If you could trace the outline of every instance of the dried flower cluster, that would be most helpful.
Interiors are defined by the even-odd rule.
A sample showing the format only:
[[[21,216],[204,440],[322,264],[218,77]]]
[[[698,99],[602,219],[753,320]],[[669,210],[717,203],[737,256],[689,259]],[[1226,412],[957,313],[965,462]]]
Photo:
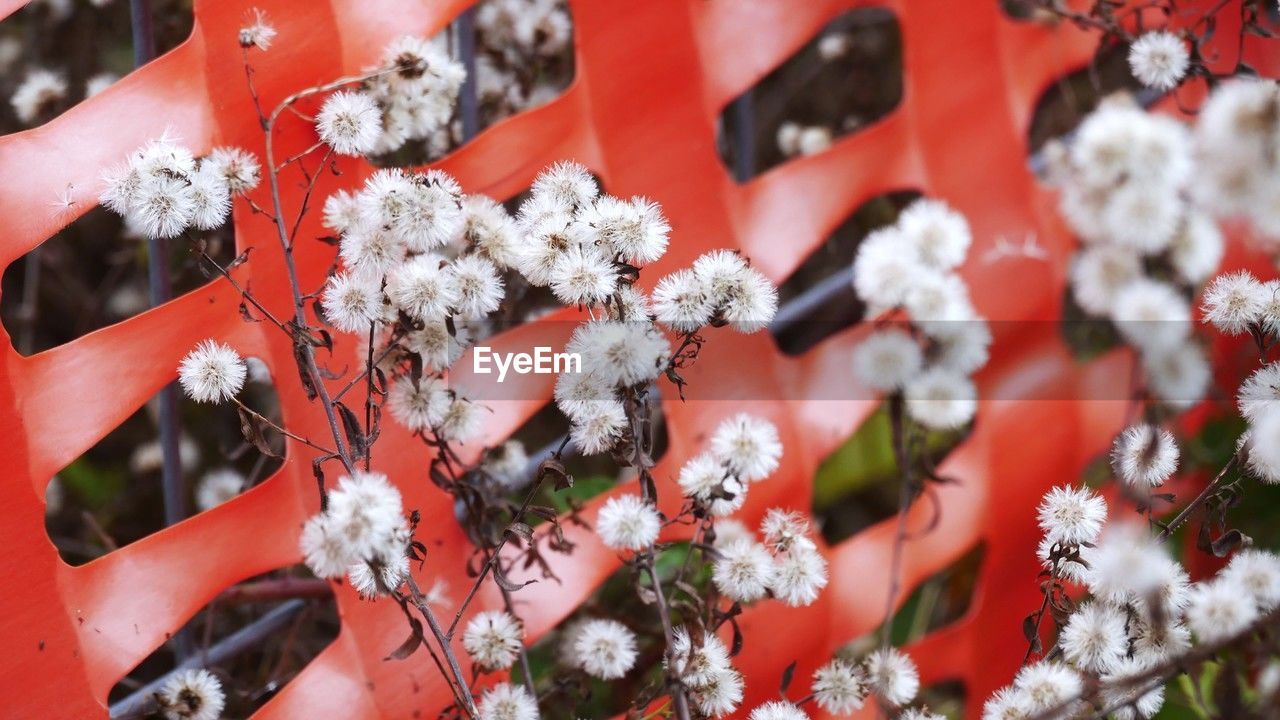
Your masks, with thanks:
[[[149,238],[173,238],[188,229],[211,230],[222,225],[230,213],[232,196],[254,189],[260,181],[260,165],[253,155],[237,148],[217,148],[207,156],[199,159],[167,135],[150,142],[134,151],[124,163],[111,170],[104,179],[106,187],[99,198],[103,205],[125,218],[125,222]]]
[[[874,331],[855,350],[853,361],[854,377],[870,390],[905,395],[907,413],[919,424],[936,431],[960,428],[973,418],[977,405],[976,388],[969,376],[986,364],[992,336],[986,322],[972,306],[966,284],[954,270],[964,261],[973,238],[964,216],[938,200],[920,199],[905,209],[895,224],[874,231],[860,244],[853,266],[855,292],[868,305],[868,318],[899,309],[907,313],[911,322]]]

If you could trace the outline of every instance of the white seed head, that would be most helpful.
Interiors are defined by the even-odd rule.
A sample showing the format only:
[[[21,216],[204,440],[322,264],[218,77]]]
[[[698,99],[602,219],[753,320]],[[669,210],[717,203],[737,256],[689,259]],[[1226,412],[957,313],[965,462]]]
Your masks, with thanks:
[[[221,717],[225,702],[225,694],[217,677],[205,669],[199,668],[190,668],[176,671],[165,680],[156,694],[161,713],[166,720],[216,720]]]
[[[1115,438],[1111,454],[1112,467],[1118,476],[1132,487],[1144,490],[1160,486],[1169,479],[1177,468],[1179,456],[1179,448],[1172,434],[1167,429],[1145,424],[1129,426]]]
[[[200,342],[193,350],[184,357],[179,366],[179,381],[186,395],[197,402],[208,403],[220,403],[235,396],[243,387],[247,374],[247,368],[239,354],[228,345],[209,339]]]
[[[1146,32],[1133,42],[1129,51],[1128,60],[1133,76],[1148,87],[1159,90],[1169,90],[1176,86],[1185,75],[1189,65],[1189,53],[1185,43],[1174,34],[1166,30]]]
[[[596,523],[596,530],[605,546],[615,549],[639,551],[651,547],[656,540],[661,529],[661,519],[655,507],[634,495],[621,495],[608,499],[600,509]]]
[[[316,126],[320,139],[340,155],[361,156],[372,151],[382,133],[382,113],[373,97],[363,92],[338,91],[331,94],[325,101],[316,117]]]
[[[484,669],[490,671],[510,668],[518,657],[523,645],[524,629],[519,620],[506,611],[485,611],[475,615],[466,626],[463,636],[463,646],[472,660]]]

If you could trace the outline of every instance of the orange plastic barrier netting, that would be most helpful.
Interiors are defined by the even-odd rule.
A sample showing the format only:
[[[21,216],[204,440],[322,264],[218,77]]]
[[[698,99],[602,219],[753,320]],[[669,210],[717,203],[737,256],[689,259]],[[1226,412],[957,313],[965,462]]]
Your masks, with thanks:
[[[1072,241],[1027,167],[1026,132],[1037,98],[1055,79],[1087,63],[1097,39],[1068,25],[1053,30],[1009,20],[993,0],[965,4],[928,0],[887,2],[903,29],[905,80],[902,104],[883,120],[816,156],[796,160],[738,186],[716,156],[716,116],[727,103],[785,59],[838,13],[868,3],[834,0],[573,0],[578,77],[555,102],[498,124],[440,163],[469,191],[504,198],[524,189],[542,167],[558,159],[575,158],[595,171],[614,195],[647,194],[662,204],[674,228],[670,254],[643,275],[647,284],[709,248],[740,247],[773,281],[782,281],[860,202],[886,191],[911,188],[946,200],[970,218],[976,240],[965,273],[979,311],[996,321],[1057,318]],[[236,291],[219,280],[152,311],[29,358],[20,357],[4,334],[0,392],[0,437],[5,438],[0,568],[0,694],[8,717],[102,717],[110,688],[220,591],[245,578],[298,562],[297,531],[318,505],[308,449],[295,443],[277,474],[229,502],[77,568],[61,562],[42,525],[46,482],[174,379],[178,360],[199,340],[213,335],[266,360],[275,378],[287,424],[302,435],[325,436],[321,409],[305,399],[284,334],[240,319]],[[250,7],[262,7],[280,31],[272,50],[254,55],[260,94],[269,106],[298,89],[359,70],[375,60],[384,43],[403,33],[435,34],[470,3],[461,0],[331,0],[327,2],[198,0],[190,40],[44,127],[0,139],[0,177],[5,177],[0,266],[7,266],[75,218],[50,204],[70,187],[80,213],[94,204],[101,170],[168,128],[198,153],[220,143],[262,149],[234,38]],[[1073,481],[1122,424],[1123,401],[983,401],[975,431],[941,469],[962,482],[941,488],[942,525],[908,544],[903,572],[909,588],[984,542],[986,555],[967,616],[911,648],[926,683],[963,681],[972,718],[991,689],[1007,681],[1023,655],[1020,619],[1037,606],[1034,505],[1049,485]],[[345,587],[336,592],[342,627],[339,637],[257,714],[263,718],[433,716],[449,695],[425,654],[397,663],[382,660],[406,636],[405,620],[392,602],[365,603]],[[883,609],[893,528],[890,520],[828,549],[834,581],[816,605],[798,610],[767,602],[743,615],[748,648],[738,662],[748,679],[747,709],[774,692],[784,667],[797,658],[802,679],[840,645],[878,625]],[[671,479],[717,420],[741,409],[768,416],[779,426],[786,449],[783,468],[753,491],[741,515],[750,523],[774,505],[808,511],[814,468],[877,407],[874,401],[675,401],[665,400],[671,447],[656,472],[670,511],[679,493]],[[692,388],[729,362],[751,397],[819,397],[820,388],[852,384],[848,353],[863,330],[851,328],[796,359],[783,357],[768,336],[715,331],[689,378]],[[984,395],[1006,397],[1052,388],[1052,397],[1068,398],[1129,369],[1122,353],[1085,366],[1073,362],[1052,323],[998,323],[992,362],[979,378]],[[419,528],[430,553],[420,584],[443,578],[461,600],[466,541],[453,520],[451,500],[426,481],[427,450],[389,422],[374,457],[428,521]],[[578,550],[555,568],[564,583],[540,582],[517,594],[532,639],[552,628],[620,564],[620,558],[580,531]],[[258,248],[236,272],[271,308],[289,308],[280,249],[270,222],[236,203],[237,248]],[[503,440],[544,402],[496,401],[483,443]],[[1034,233],[1051,258],[980,260],[999,237],[1019,239]],[[333,247],[302,241],[298,258],[305,287],[318,287],[333,258]],[[281,157],[313,143],[312,131],[298,120],[281,129]],[[332,366],[359,366],[359,343],[343,338]],[[369,171],[359,163],[345,163],[340,183],[353,186]],[[285,179],[285,206],[297,208],[302,189]],[[1234,37],[1231,13],[1223,11],[1218,33]],[[476,608],[497,605],[496,593],[482,593]],[[299,237],[324,234],[313,217]],[[913,508],[914,525],[923,525],[931,510]],[[540,328],[525,326],[493,345]],[[809,389],[782,388],[799,377]],[[317,192],[339,187],[330,176]]]

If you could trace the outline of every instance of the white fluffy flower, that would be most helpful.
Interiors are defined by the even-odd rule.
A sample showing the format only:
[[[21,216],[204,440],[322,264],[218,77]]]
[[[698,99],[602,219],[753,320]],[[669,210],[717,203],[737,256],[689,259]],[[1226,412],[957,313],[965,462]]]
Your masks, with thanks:
[[[421,357],[427,371],[441,371],[451,367],[471,343],[471,331],[465,323],[454,323],[452,333],[445,318],[424,322],[421,329],[411,331],[405,339],[405,343],[410,350]]]
[[[328,530],[344,542],[348,550],[347,566],[363,559],[393,558],[404,552],[406,524],[403,514],[401,495],[384,474],[358,471],[352,475],[340,478],[337,486],[329,495],[328,510],[321,514],[327,518]]]
[[[1142,275],[1141,263],[1137,253],[1128,248],[1115,245],[1093,245],[1085,248],[1074,257],[1070,272],[1071,289],[1077,304],[1088,313],[1101,317],[1109,317],[1115,307],[1116,298],[1120,291]]]
[[[1203,349],[1199,345],[1187,344],[1168,350],[1143,353],[1142,358],[1149,388],[1160,401],[1176,409],[1187,409],[1205,397],[1213,380],[1211,367]]]
[[[821,590],[828,584],[827,563],[821,553],[810,545],[796,544],[776,558],[771,590],[777,599],[792,607],[810,606],[817,598]]]
[[[516,439],[509,439],[499,446],[489,449],[483,456],[482,469],[506,489],[517,489],[525,485],[530,479],[529,458],[523,442]]]
[[[578,666],[590,675],[605,680],[621,678],[635,665],[637,654],[635,634],[619,621],[605,619],[592,619],[583,623],[573,634],[572,652]]]
[[[1148,87],[1159,90],[1169,90],[1176,86],[1186,73],[1189,65],[1189,53],[1184,41],[1166,29],[1144,33],[1131,45],[1128,57],[1129,64],[1134,77]]]
[[[935,333],[933,339],[935,343],[935,363],[956,373],[967,375],[975,372],[985,366],[989,358],[989,349],[993,339],[990,328],[985,319],[976,316],[967,321],[952,324],[941,334]]]
[[[216,720],[221,717],[225,702],[225,694],[217,677],[203,668],[189,668],[176,671],[167,677],[156,694],[161,713],[166,720]]]
[[[544,170],[536,177],[531,189],[532,196],[546,196],[559,203],[573,207],[584,206],[599,195],[599,188],[593,176],[583,165],[575,162],[561,161]]]
[[[1250,595],[1261,612],[1268,612],[1280,604],[1280,558],[1271,552],[1249,548],[1237,552],[1226,567],[1219,573],[1222,580],[1244,590]]]
[[[731,286],[723,297],[720,311],[724,320],[728,322],[739,332],[750,334],[767,327],[776,314],[778,305],[777,289],[771,282],[755,269],[748,267],[739,276],[736,283]]]
[[[612,239],[612,245],[621,257],[632,265],[641,266],[654,262],[664,255],[669,243],[670,225],[662,213],[660,205],[645,198],[637,196],[629,201],[634,213],[634,221]]]
[[[720,422],[712,436],[710,447],[713,455],[723,461],[730,471],[743,480],[750,482],[761,480],[772,474],[778,467],[783,450],[777,429],[769,420],[744,413],[740,413]]]
[[[347,580],[363,599],[375,599],[398,589],[408,579],[410,567],[408,555],[402,552],[389,557],[381,557],[372,561],[362,560],[349,566],[347,570]]]
[[[474,662],[486,670],[499,670],[509,668],[519,656],[523,643],[524,630],[519,620],[506,611],[485,611],[477,614],[469,621],[463,634],[463,646]]]
[[[481,318],[497,310],[503,299],[503,286],[494,263],[486,257],[478,254],[470,254],[455,259],[449,267],[458,293],[455,307],[459,315],[465,319],[476,319]]]
[[[247,368],[239,354],[228,345],[209,339],[200,342],[193,350],[184,357],[179,366],[179,381],[186,395],[197,402],[208,403],[218,403],[235,396],[243,387],[247,374]]]
[[[387,279],[387,295],[393,304],[412,318],[426,321],[442,319],[450,314],[451,309],[459,300],[460,296],[457,277],[449,270],[449,266],[440,256],[429,254],[418,256],[396,268]]]
[[[478,720],[538,720],[539,714],[536,699],[530,696],[523,686],[502,682],[485,691],[478,703]]]
[[[1144,662],[1159,663],[1180,654],[1192,646],[1190,632],[1183,623],[1167,620],[1158,626],[1139,617],[1130,633],[1132,637],[1134,657]]]
[[[209,166],[222,177],[231,193],[245,193],[257,187],[260,181],[261,171],[258,160],[253,154],[238,147],[223,146],[215,148],[202,162],[201,167]]]
[[[977,411],[976,387],[970,379],[946,368],[934,367],[917,376],[905,386],[906,410],[911,417],[925,427],[936,430],[947,430],[959,428],[970,421]]]
[[[1171,240],[1169,251],[1169,259],[1175,270],[1184,281],[1193,285],[1201,284],[1218,269],[1224,252],[1224,242],[1221,231],[1211,217],[1206,213],[1193,209],[1188,212],[1183,222]]]
[[[1177,229],[1183,207],[1179,196],[1173,191],[1161,185],[1130,182],[1113,191],[1108,199],[1101,218],[1104,227],[1110,238],[1145,255],[1160,253],[1168,247]]]
[[[830,661],[817,669],[813,676],[811,691],[817,704],[822,710],[835,715],[846,715],[862,707],[868,692],[866,680],[861,667],[838,658]]]
[[[1028,704],[1034,712],[1042,712],[1056,707],[1080,695],[1083,688],[1083,682],[1080,676],[1072,669],[1060,663],[1044,661],[1025,666],[1015,676],[1014,687],[1023,693]]]
[[[770,508],[761,521],[760,528],[765,541],[768,545],[778,551],[784,551],[794,546],[802,546],[812,549],[817,547],[809,538],[810,524],[806,517],[798,512],[785,510],[781,508]]]
[[[809,716],[794,704],[782,701],[770,701],[753,709],[749,716],[749,720],[809,720]]]
[[[764,546],[751,540],[740,540],[726,546],[718,547],[719,557],[713,562],[712,581],[724,596],[735,602],[752,602],[765,596],[773,580],[774,570],[773,558]]]
[[[1066,658],[1078,668],[1096,674],[1100,674],[1114,669],[1125,656],[1128,650],[1128,640],[1125,614],[1113,607],[1099,602],[1086,602],[1077,608],[1063,629],[1059,641]]]
[[[657,540],[661,527],[661,519],[656,509],[649,503],[634,495],[621,495],[608,499],[601,508],[597,517],[596,530],[605,545],[614,549],[639,551],[650,547]]]
[[[435,430],[441,440],[454,443],[467,443],[474,439],[482,428],[484,413],[488,411],[487,407],[468,398],[462,397],[455,394]]]
[[[593,412],[585,413],[573,421],[570,430],[570,439],[583,455],[595,455],[606,451],[614,446],[628,426],[625,410],[619,401],[598,403]]]
[[[191,184],[183,177],[160,176],[145,180],[139,186],[128,216],[133,219],[144,235],[150,238],[172,238],[183,232],[191,223],[197,208],[196,199]]]
[[[719,718],[734,712],[743,699],[745,682],[743,676],[735,669],[727,665],[707,675],[704,681],[690,689],[690,696],[698,710],[711,718]]]
[[[238,38],[240,46],[245,49],[256,47],[263,51],[268,50],[277,34],[277,30],[268,22],[264,12],[256,8],[253,11],[253,21],[240,28]]]
[[[360,156],[372,151],[382,133],[382,114],[375,100],[364,92],[338,91],[327,97],[315,120],[319,138],[340,155]]]
[[[372,323],[382,320],[385,303],[379,281],[370,274],[339,272],[330,278],[321,297],[321,304],[326,318],[334,327],[343,332],[367,335]]]
[[[914,699],[919,689],[919,676],[915,664],[909,656],[892,647],[885,647],[871,653],[865,660],[865,668],[868,681],[874,693],[887,703],[898,706],[905,705]]]
[[[684,269],[663,277],[654,288],[653,293],[654,310],[657,320],[678,332],[692,332],[709,323],[715,308],[710,299],[705,286],[692,270]]]
[[[982,720],[1026,720],[1035,714],[1026,693],[1014,687],[1007,687],[999,690],[986,701],[983,709]]]
[[[557,407],[573,421],[589,419],[595,415],[606,414],[616,417],[619,412],[625,413],[620,401],[616,398],[613,384],[593,373],[562,373],[557,379],[554,391],[554,397]]]
[[[462,237],[466,243],[482,252],[499,267],[504,269],[515,266],[517,234],[514,221],[502,205],[485,195],[470,195],[465,197],[462,204],[464,215]]]
[[[357,197],[344,190],[338,190],[327,198],[323,207],[323,225],[341,235],[354,228],[361,218],[361,213]]]
[[[923,353],[918,342],[909,333],[896,327],[871,333],[853,351],[853,368],[855,377],[862,383],[873,390],[884,392],[891,392],[902,388],[920,372],[924,362]]]
[[[202,511],[207,511],[237,496],[241,491],[244,485],[245,479],[239,472],[229,468],[221,468],[209,471],[200,480],[197,486],[195,495],[197,507]]]
[[[549,284],[556,298],[567,305],[590,305],[604,302],[616,290],[617,274],[611,261],[592,247],[572,246],[556,260],[548,276]]]
[[[1186,610],[1186,624],[1201,642],[1210,643],[1227,639],[1243,631],[1258,618],[1258,609],[1250,589],[1238,582],[1238,577],[1220,576],[1212,581],[1200,584],[1191,591],[1190,600]]]
[[[1246,271],[1221,274],[1210,283],[1202,298],[1203,319],[1227,335],[1239,335],[1247,332],[1251,325],[1263,321],[1262,312],[1265,300],[1263,287],[1252,274]]]
[[[853,282],[855,291],[862,300],[877,311],[901,305],[904,301],[907,293],[925,269],[914,245],[909,242],[895,226],[875,230],[860,243],[853,263]]]
[[[449,392],[444,383],[435,377],[425,376],[420,378],[416,388],[408,377],[399,378],[390,388],[387,403],[391,416],[408,429],[415,432],[423,431],[441,424],[451,403]]]
[[[1094,542],[1100,533],[1107,514],[1107,506],[1105,500],[1087,488],[1053,487],[1044,497],[1037,510],[1040,526],[1049,542],[1074,545]]]
[[[1134,657],[1121,660],[1113,671],[1102,676],[1103,687],[1102,696],[1105,706],[1118,708],[1111,715],[1117,720],[1133,720],[1137,718],[1149,718],[1155,715],[1164,704],[1164,685],[1157,683],[1152,688],[1149,680],[1123,689],[1113,686],[1123,685],[1126,680],[1143,675],[1152,668],[1143,658]],[[1143,692],[1138,692],[1145,688],[1151,688]]]
[[[962,263],[972,241],[969,225],[963,215],[951,208],[943,201],[931,199],[921,199],[914,202],[903,211],[898,220],[898,226],[904,239],[913,246],[922,262],[938,270],[951,270]]]
[[[1120,333],[1128,343],[1145,351],[1154,352],[1171,349],[1183,343],[1191,332],[1190,308],[1183,296],[1176,288],[1164,282],[1142,278],[1128,284],[1116,296],[1112,316]]]
[[[299,546],[305,565],[319,578],[332,578],[341,577],[348,569],[352,562],[353,554],[345,540],[333,527],[328,514],[321,513],[311,517],[304,525],[299,540]]]
[[[1168,576],[1167,555],[1146,529],[1134,523],[1122,523],[1112,522],[1100,536],[1096,548],[1086,548],[1082,555],[1088,564],[1084,580],[1095,597],[1116,604],[1141,601],[1164,588]]]
[[[1248,453],[1247,464],[1252,473],[1265,482],[1273,484],[1280,483],[1280,412],[1271,410],[1263,413],[1261,417],[1252,423],[1248,435]]]
[[[60,73],[38,68],[30,71],[11,96],[10,101],[16,115],[21,122],[28,125],[51,113],[66,99],[68,87],[65,77]]]
[[[1242,416],[1251,422],[1256,422],[1275,408],[1280,408],[1280,363],[1271,363],[1253,372],[1240,387],[1237,397],[1238,406]]]
[[[1166,429],[1146,424],[1139,424],[1128,427],[1115,438],[1111,453],[1112,467],[1120,478],[1132,487],[1145,489],[1159,487],[1178,469],[1179,448],[1172,434]]]
[[[341,239],[339,251],[348,271],[363,273],[374,278],[379,278],[394,269],[402,268],[406,252],[406,248],[402,240],[382,226],[362,223],[348,231]]]
[[[684,495],[700,502],[713,502],[713,496],[720,490],[730,474],[724,463],[709,452],[692,457],[680,470],[677,481]]]
[[[566,352],[580,354],[583,370],[596,375],[608,385],[629,386],[655,379],[665,366],[670,353],[670,348],[664,336],[649,322],[636,322],[593,321],[578,326],[566,346]]]
[[[401,200],[404,206],[392,214],[391,228],[414,252],[426,252],[449,243],[459,235],[465,223],[461,189],[456,180],[442,171],[433,169],[424,173],[408,175]]]

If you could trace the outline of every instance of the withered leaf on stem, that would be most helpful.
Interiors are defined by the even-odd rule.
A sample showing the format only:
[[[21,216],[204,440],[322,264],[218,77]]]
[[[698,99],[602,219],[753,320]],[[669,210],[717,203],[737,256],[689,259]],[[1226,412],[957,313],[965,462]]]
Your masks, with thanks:
[[[512,523],[507,526],[504,532],[511,540],[520,543],[529,543],[532,541],[533,529],[526,523],[517,521]]]
[[[573,479],[571,475],[567,473],[564,465],[559,461],[553,458],[548,458],[541,463],[538,472],[540,478],[545,478],[549,477],[554,481],[554,486],[557,491],[566,489],[573,486]]]
[[[344,429],[353,459],[363,458],[368,450],[367,438],[361,427],[359,420],[353,411],[343,403],[339,402],[334,404],[335,409],[338,410]]]
[[[517,583],[507,578],[501,567],[501,563],[495,562],[492,569],[492,573],[497,584],[504,590],[508,592],[513,592],[537,581],[531,580],[521,583]]]
[[[779,694],[785,696],[793,679],[795,671],[797,667],[797,661],[792,661],[783,671],[779,688]]]
[[[423,635],[420,621],[410,617],[408,619],[411,626],[411,632],[408,638],[399,646],[388,655],[384,660],[388,661],[393,660],[402,660],[408,658],[419,648],[423,641]]]
[[[299,378],[302,384],[308,400],[315,400],[318,396],[318,391],[316,387],[314,379],[309,371],[305,346],[299,341],[295,341],[293,354],[299,374]]]
[[[1023,625],[1024,638],[1029,642],[1034,653],[1038,653],[1042,651],[1042,645],[1038,630],[1038,613],[1033,613],[1024,618]]]
[[[261,420],[243,408],[238,408],[241,432],[246,441],[268,457],[277,458],[283,457],[272,449],[264,434]]]

